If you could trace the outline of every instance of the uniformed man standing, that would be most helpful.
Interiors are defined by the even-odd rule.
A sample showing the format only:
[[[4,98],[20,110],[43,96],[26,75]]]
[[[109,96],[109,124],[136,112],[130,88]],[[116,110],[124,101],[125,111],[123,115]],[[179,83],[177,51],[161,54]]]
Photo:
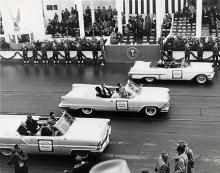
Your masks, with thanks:
[[[203,45],[200,41],[200,44],[197,51],[198,60],[201,61],[203,60]]]
[[[37,46],[36,48],[35,44],[32,44],[32,52],[34,61],[34,65],[36,62],[38,65],[38,57]]]
[[[168,56],[168,60],[166,61],[170,61],[169,62],[173,60],[173,49],[171,44],[169,41],[168,46],[167,54]]]
[[[155,168],[155,172],[160,173],[170,173],[170,167],[168,159],[168,153],[166,152],[162,152],[160,156],[157,161],[157,164]]]
[[[53,42],[52,53],[53,51],[53,56],[54,64],[57,63],[59,63],[58,55],[59,51],[58,53],[58,48],[56,44],[54,43]]]
[[[190,47],[189,43],[186,43],[185,48],[185,61],[190,61],[190,55],[191,51],[190,53]]]
[[[213,61],[215,65],[218,65],[218,58],[219,54],[218,43],[216,42],[212,50],[213,52]]]
[[[68,61],[71,65],[70,53],[70,50],[68,45],[66,42],[64,45],[64,51],[66,63],[67,65]]]
[[[26,45],[24,43],[22,49],[23,54],[24,64],[28,63],[27,64],[29,63],[28,56],[28,49]]]
[[[46,45],[44,44],[42,44],[41,49],[41,51],[43,63],[48,63],[48,59]]]

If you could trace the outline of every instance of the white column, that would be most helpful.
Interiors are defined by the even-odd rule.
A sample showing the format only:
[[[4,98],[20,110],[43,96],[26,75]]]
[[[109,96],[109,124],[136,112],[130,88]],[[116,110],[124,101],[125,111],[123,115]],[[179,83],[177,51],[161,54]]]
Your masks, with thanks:
[[[184,4],[184,0],[181,0],[181,10],[183,10]]]
[[[129,0],[125,0],[125,18],[126,24],[128,24],[129,16]]]
[[[144,14],[147,14],[147,0],[144,0]]]
[[[165,1],[163,0],[156,0],[156,36],[158,39],[161,35],[161,30],[163,19],[163,17],[164,13],[163,13],[165,6],[164,6],[162,1]]]
[[[132,0],[132,14],[135,14],[135,0]]]
[[[95,13],[94,4],[94,0],[90,0],[91,4],[91,12],[92,24],[95,22]]]
[[[202,28],[202,0],[197,0],[196,5],[196,14],[197,12],[196,17],[196,36],[197,38],[201,37],[201,34],[202,30],[201,32]]]
[[[117,16],[118,30],[121,34],[122,32],[122,15],[121,15],[123,11],[123,0],[115,0],[116,4]]]
[[[153,0],[150,0],[149,4],[150,2],[150,14],[153,14]]]
[[[79,22],[80,34],[80,38],[81,37],[85,36],[84,23],[83,11],[83,7],[82,0],[78,0],[76,1],[78,13],[79,19],[78,18]]]
[[[176,0],[175,1],[175,12],[178,11],[178,2],[180,1]]]
[[[172,0],[168,0],[168,12],[171,13],[172,13]]]
[[[141,14],[141,0],[138,0],[138,14]]]

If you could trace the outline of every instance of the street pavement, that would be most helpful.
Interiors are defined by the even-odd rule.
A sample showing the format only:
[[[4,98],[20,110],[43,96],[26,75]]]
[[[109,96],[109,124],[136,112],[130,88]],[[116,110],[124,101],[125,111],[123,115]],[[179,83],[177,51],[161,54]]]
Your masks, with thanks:
[[[185,140],[193,150],[195,155],[195,172],[202,173],[219,173],[220,171],[220,107],[220,81],[219,72],[217,68],[214,80],[205,85],[198,85],[192,82],[186,81],[159,81],[153,84],[142,83],[146,86],[160,86],[169,88],[171,97],[171,107],[168,114],[161,114],[157,117],[153,118],[148,118],[143,115],[135,113],[121,113],[101,112],[94,115],[95,117],[110,118],[112,127],[111,141],[105,152],[101,155],[95,155],[90,158],[91,163],[94,164],[107,159],[121,158],[127,161],[132,173],[139,173],[143,170],[148,170],[153,173],[157,157],[163,150],[169,153],[172,173],[174,166],[174,159],[176,156],[176,145],[179,140]],[[6,63],[2,62],[0,69],[0,114],[19,113],[47,113],[51,111],[59,112],[58,105],[60,101],[60,97],[70,91],[72,83],[87,83],[100,84],[104,82],[110,85],[114,85],[118,82],[126,83],[127,79],[127,73],[132,65],[128,64],[107,64],[106,66],[84,65],[66,65],[62,64],[56,65],[25,65],[18,63]],[[73,162],[70,157],[58,156],[40,156],[30,155],[28,163],[30,173],[58,173],[66,169],[72,170]],[[9,173],[13,171],[13,167],[8,165],[6,157],[0,155],[0,173]]]

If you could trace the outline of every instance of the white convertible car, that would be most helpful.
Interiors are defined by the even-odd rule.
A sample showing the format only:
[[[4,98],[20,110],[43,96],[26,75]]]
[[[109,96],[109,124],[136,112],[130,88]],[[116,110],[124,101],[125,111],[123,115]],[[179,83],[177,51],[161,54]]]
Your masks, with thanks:
[[[150,82],[154,82],[156,80],[191,80],[195,79],[196,83],[202,84],[206,83],[208,80],[212,80],[215,74],[214,69],[212,66],[212,63],[202,62],[187,62],[183,60],[178,61],[178,60],[168,63],[157,63],[155,64],[151,62],[137,61],[135,63],[128,73],[129,77],[132,79],[143,79],[150,83]]]
[[[125,88],[130,94],[130,98],[104,98],[98,97],[95,88],[99,85],[85,84],[72,84],[72,90],[64,96],[61,97],[61,101],[59,107],[64,109],[81,110],[85,114],[92,114],[94,110],[97,111],[129,111],[138,112],[142,111],[148,116],[153,116],[160,112],[168,112],[170,106],[170,102],[169,89],[160,87],[142,87],[130,81],[129,80]],[[116,86],[106,86],[112,91],[116,89]]]
[[[21,148],[25,150],[28,154],[44,154],[67,155],[72,155],[74,156],[79,155],[83,157],[87,157],[89,153],[93,153],[94,152],[98,153],[102,153],[108,144],[111,131],[111,127],[109,124],[110,119],[86,118],[74,118],[70,116],[66,111],[61,111],[61,116],[56,122],[54,126],[53,126],[57,135],[49,136],[41,136],[40,129],[35,135],[29,136],[20,135],[17,130],[22,121],[26,121],[27,115],[0,115],[0,152],[4,155],[10,155],[13,149],[15,144],[20,144]],[[45,124],[47,120],[42,116],[33,116],[33,119],[37,120],[38,124]]]

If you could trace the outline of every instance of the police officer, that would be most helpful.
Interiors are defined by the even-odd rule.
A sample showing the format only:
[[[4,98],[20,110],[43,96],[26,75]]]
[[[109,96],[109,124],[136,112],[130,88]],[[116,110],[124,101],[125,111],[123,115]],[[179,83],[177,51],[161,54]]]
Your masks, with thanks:
[[[200,42],[197,52],[198,60],[201,61],[203,60],[203,44]]]
[[[182,145],[177,145],[177,149],[176,149],[178,156],[179,157],[175,159],[175,168],[174,173],[187,173],[188,163],[188,158],[185,152],[185,147]]]
[[[212,49],[213,53],[213,61],[215,65],[218,65],[218,59],[219,53],[218,44],[217,41]]]
[[[24,64],[28,63],[27,64],[29,63],[28,57],[27,53],[28,55],[28,49],[26,45],[24,43],[22,49],[23,54]]]
[[[32,44],[32,52],[34,61],[34,65],[36,62],[38,65],[38,57],[37,46],[36,48],[35,44]]]
[[[76,46],[77,51],[78,63],[83,63],[83,59],[82,56],[83,58],[82,47],[79,42],[78,42]]]
[[[190,55],[191,51],[190,53],[190,47],[189,43],[186,43],[185,48],[185,61],[190,61]]]
[[[48,63],[48,59],[46,45],[44,44],[42,44],[41,49],[41,51],[43,63]]]
[[[64,51],[66,63],[67,65],[68,61],[71,65],[70,53],[70,50],[68,45],[66,42],[64,45]]]
[[[157,161],[157,164],[155,168],[155,172],[162,173],[170,173],[170,167],[168,159],[168,153],[166,152],[162,152],[160,156]]]
[[[14,172],[17,173],[28,173],[28,168],[26,164],[26,163],[28,159],[26,152],[20,148],[19,144],[15,144],[14,149],[8,161],[8,164],[14,164]]]
[[[188,167],[187,168],[188,172],[186,173],[194,173],[194,155],[192,149],[190,149],[185,141],[180,141],[178,145],[181,146],[183,146],[185,149],[185,154],[187,155],[188,161]]]
[[[53,56],[54,64],[57,63],[59,63],[58,55],[59,51],[58,53],[58,48],[55,43],[53,43],[52,52],[53,52]]]

